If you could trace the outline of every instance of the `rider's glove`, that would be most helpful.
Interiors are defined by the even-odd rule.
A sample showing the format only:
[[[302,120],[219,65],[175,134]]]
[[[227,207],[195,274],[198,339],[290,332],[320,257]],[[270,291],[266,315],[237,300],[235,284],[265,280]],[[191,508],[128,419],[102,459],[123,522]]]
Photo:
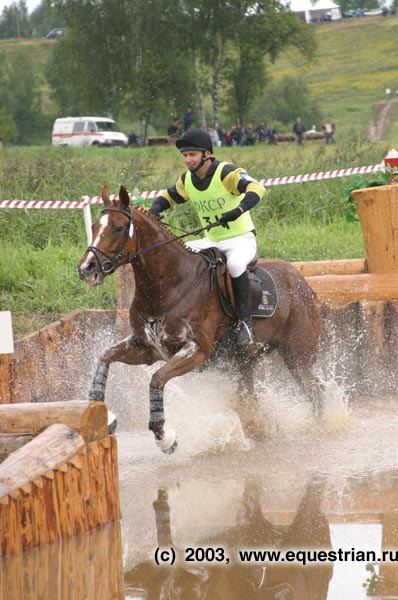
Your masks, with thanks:
[[[234,209],[233,209],[222,214],[218,222],[221,226],[228,228],[228,223],[234,221],[240,217],[242,215],[243,211],[238,207]]]

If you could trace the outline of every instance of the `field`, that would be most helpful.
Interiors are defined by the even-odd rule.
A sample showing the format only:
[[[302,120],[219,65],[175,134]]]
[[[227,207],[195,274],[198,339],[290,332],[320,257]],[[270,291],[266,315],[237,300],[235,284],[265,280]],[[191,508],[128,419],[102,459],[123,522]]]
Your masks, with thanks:
[[[276,79],[286,75],[299,76],[309,87],[312,95],[318,101],[325,117],[329,116],[336,124],[339,138],[348,136],[352,139],[363,139],[365,134],[368,122],[376,102],[385,98],[385,88],[389,87],[394,93],[398,88],[398,64],[396,60],[398,32],[398,17],[364,17],[314,25],[318,43],[318,56],[315,62],[307,65],[296,51],[289,50],[279,57],[275,64],[269,67],[269,74]],[[57,40],[0,40],[0,52],[10,55],[16,52],[18,48],[27,49],[33,59],[42,97],[43,110],[47,114],[55,114],[56,108],[53,103],[48,85],[45,78],[44,69]],[[118,122],[125,132],[136,126],[136,120],[130,115],[123,115]],[[395,130],[393,139],[397,139]],[[160,135],[166,131],[159,131]]]
[[[310,65],[305,65],[301,57],[296,53],[291,51],[284,54],[270,70],[275,79],[288,75],[300,76],[309,87],[313,96],[317,99],[325,116],[329,116],[336,123],[338,131],[357,139],[363,139],[369,119],[372,113],[374,103],[385,98],[385,90],[388,86],[394,94],[398,87],[398,65],[396,59],[398,32],[398,16],[388,17],[365,17],[338,21],[331,23],[321,23],[315,26],[319,44],[317,61]]]
[[[109,277],[103,286],[92,289],[79,281],[75,266],[87,245],[82,212],[78,210],[40,210],[0,209],[1,252],[0,271],[0,310],[12,310],[16,337],[35,330],[72,310],[86,307],[111,308],[115,306],[115,278]],[[2,199],[56,199],[79,200],[82,195],[98,195],[106,182],[113,193],[123,184],[130,192],[136,188],[140,191],[159,189],[174,182],[182,169],[180,157],[174,148],[120,149],[45,149],[37,147],[3,149],[0,153],[0,184]],[[375,180],[375,175],[364,178],[351,178],[271,188],[254,212],[260,256],[290,260],[313,260],[363,257],[365,252],[359,222],[348,220],[351,207],[348,189]],[[294,144],[274,147],[260,145],[250,148],[222,148],[217,151],[217,157],[245,166],[254,177],[263,178],[379,163],[386,154],[386,144],[340,144],[330,147],[320,143],[297,148]],[[187,230],[198,225],[189,205],[170,211],[166,221]],[[98,208],[93,208],[93,218],[98,212]]]

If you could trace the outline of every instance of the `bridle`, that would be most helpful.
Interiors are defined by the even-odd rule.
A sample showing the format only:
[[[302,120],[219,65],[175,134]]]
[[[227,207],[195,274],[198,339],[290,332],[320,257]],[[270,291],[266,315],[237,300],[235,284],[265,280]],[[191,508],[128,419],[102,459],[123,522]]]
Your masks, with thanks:
[[[129,220],[129,226],[120,242],[115,254],[112,256],[102,250],[91,245],[87,248],[86,252],[91,252],[95,258],[100,271],[103,276],[111,274],[115,271],[116,267],[127,262],[122,254],[125,247],[128,241],[131,237],[133,222],[133,218],[132,209],[129,211],[114,207],[106,207],[100,211],[100,215],[107,212],[116,212],[125,215]],[[99,256],[100,254],[106,259],[101,263]]]
[[[113,273],[117,267],[125,264],[130,263],[134,260],[139,260],[141,255],[163,246],[184,238],[193,235],[209,230],[214,227],[219,226],[218,222],[212,223],[206,226],[183,234],[161,242],[157,243],[145,248],[140,248],[138,232],[137,227],[135,230],[137,241],[137,250],[134,252],[130,252],[124,256],[122,254],[128,240],[132,237],[130,233],[133,225],[133,215],[131,206],[129,211],[115,207],[107,207],[102,209],[100,214],[107,212],[116,212],[125,215],[129,220],[130,225],[113,256],[111,256],[104,251],[91,245],[87,248],[86,252],[91,251],[95,258],[99,269],[103,276]],[[98,256],[103,255],[106,259],[102,264]]]

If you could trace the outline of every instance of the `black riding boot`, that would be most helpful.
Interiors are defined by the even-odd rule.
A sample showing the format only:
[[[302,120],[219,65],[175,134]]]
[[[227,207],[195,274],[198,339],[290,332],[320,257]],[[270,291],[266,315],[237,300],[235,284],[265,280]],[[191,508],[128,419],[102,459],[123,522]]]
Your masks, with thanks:
[[[253,332],[251,320],[251,298],[249,274],[246,270],[242,275],[236,278],[231,278],[236,305],[236,310],[238,318],[238,322],[236,330],[238,345],[242,347],[249,345],[253,342]]]

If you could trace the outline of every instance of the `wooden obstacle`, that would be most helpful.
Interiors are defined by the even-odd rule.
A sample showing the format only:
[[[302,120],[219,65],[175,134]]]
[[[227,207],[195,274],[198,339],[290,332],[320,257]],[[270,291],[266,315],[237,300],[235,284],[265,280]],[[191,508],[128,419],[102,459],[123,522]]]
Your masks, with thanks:
[[[33,439],[11,453],[0,465],[0,557],[12,555],[38,546],[84,533],[120,519],[116,438],[107,435],[107,409],[103,402],[72,402],[67,403],[53,403],[6,405],[0,407],[0,435],[25,435]],[[60,420],[68,421],[72,426],[64,424]]]

